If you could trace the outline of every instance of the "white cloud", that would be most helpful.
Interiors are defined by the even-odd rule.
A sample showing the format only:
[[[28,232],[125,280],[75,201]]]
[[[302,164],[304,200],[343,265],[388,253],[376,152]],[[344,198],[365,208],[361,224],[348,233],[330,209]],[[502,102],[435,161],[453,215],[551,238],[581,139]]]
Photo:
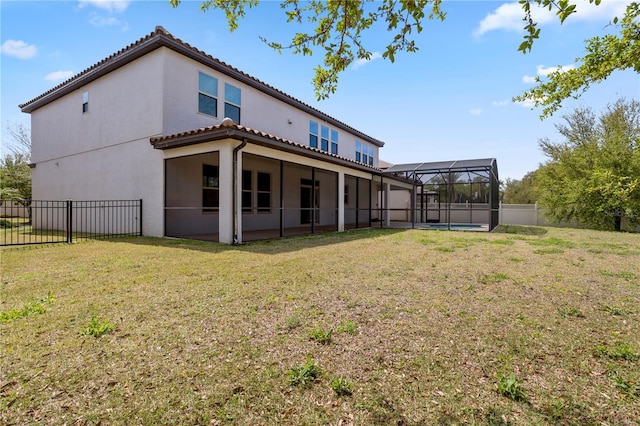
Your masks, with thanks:
[[[535,107],[535,101],[532,99],[524,99],[526,100],[522,101],[517,102],[517,103],[526,108],[530,109]]]
[[[71,71],[58,71],[50,73],[46,76],[45,75],[45,80],[55,82],[68,79],[72,77],[74,73]]]
[[[21,59],[29,59],[33,57],[37,54],[37,47],[34,45],[30,45],[25,42],[21,40],[13,40],[11,39],[6,41],[1,45],[0,49],[2,53],[11,56]]]
[[[114,17],[105,17],[93,14],[91,17],[89,22],[96,27],[117,26],[122,25],[121,21]]]
[[[90,5],[107,11],[113,13],[113,12],[120,13],[124,12],[130,4],[130,0],[79,0],[79,7],[83,8]]]
[[[575,69],[575,66],[570,64],[571,65],[567,65],[556,67],[546,67],[546,69],[543,65],[539,65],[536,67],[537,73],[537,75],[541,76],[545,76],[545,77],[552,73],[557,72],[563,73],[572,69]]]
[[[474,31],[474,35],[480,36],[489,31],[500,29],[514,31],[521,31],[523,27],[522,17],[523,15],[522,6],[518,3],[507,3],[501,5],[493,12],[488,14],[479,24],[478,28]]]
[[[633,0],[602,0],[599,5],[583,0],[576,3],[576,13],[572,14],[565,22],[585,21],[607,21],[612,19],[617,16],[622,17],[628,5]]]
[[[474,33],[475,36],[480,36],[492,30],[501,30],[522,32],[525,25],[523,20],[524,12],[521,5],[516,2],[503,4],[480,21]],[[576,0],[576,12],[569,16],[565,22],[565,25],[572,22],[585,21],[600,21],[605,22],[611,20],[616,16],[621,17],[627,6],[633,0],[603,0],[598,6],[586,0]],[[559,19],[556,15],[556,9],[550,11],[546,8],[532,4],[531,9],[532,19],[541,26],[551,23],[560,23]]]
[[[481,115],[482,111],[483,110],[479,108],[476,108],[469,110],[469,112],[472,115],[477,116]]]
[[[552,67],[546,67],[543,65],[538,65],[536,68],[536,75],[539,77],[546,77],[550,74],[556,72],[563,73],[575,68],[575,66],[571,64],[567,65]],[[533,76],[525,75],[522,79],[523,83],[532,84],[537,83],[537,77]]]
[[[492,102],[492,105],[496,107],[500,107],[508,105],[511,101],[507,100],[503,100],[501,101],[496,101]]]
[[[374,60],[383,58],[382,57],[382,56],[379,52],[376,52],[372,53],[369,59],[359,59],[353,62],[352,69],[356,70],[357,69],[361,67]]]

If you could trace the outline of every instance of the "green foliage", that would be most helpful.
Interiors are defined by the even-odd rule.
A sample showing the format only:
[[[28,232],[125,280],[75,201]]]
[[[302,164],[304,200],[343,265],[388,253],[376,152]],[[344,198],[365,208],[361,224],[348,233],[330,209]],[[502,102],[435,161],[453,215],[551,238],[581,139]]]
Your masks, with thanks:
[[[353,383],[345,378],[343,377],[338,377],[331,381],[331,386],[333,390],[337,396],[351,396],[353,392]]]
[[[620,360],[635,361],[640,359],[640,352],[629,346],[623,343],[618,343],[615,347],[611,348],[605,345],[600,345],[595,348],[594,352],[597,357],[605,357],[614,360]]]
[[[114,329],[114,325],[108,321],[99,319],[99,318],[93,314],[91,320],[85,328],[81,330],[80,335],[84,336],[88,336],[92,337],[99,338],[106,334],[110,333]]]
[[[627,102],[622,99],[612,105],[598,118],[591,109],[577,109],[571,114],[564,117],[565,123],[555,126],[566,141],[559,143],[552,143],[547,139],[540,141],[541,149],[550,160],[537,171],[540,193],[540,203],[545,209],[545,214],[552,220],[563,221],[576,220],[582,225],[605,230],[621,230],[622,218],[627,218],[631,225],[640,224],[640,101]]]
[[[332,341],[332,330],[325,330],[318,328],[314,328],[309,334],[309,338],[321,344],[330,344]]]
[[[537,240],[533,240],[529,241],[529,245],[540,246],[547,246],[552,247],[554,246],[559,247],[572,248],[576,246],[573,242],[562,239],[555,237],[551,237],[549,238],[545,238]]]
[[[637,279],[638,277],[635,273],[628,271],[617,271],[613,272],[605,270],[600,270],[599,273],[600,275],[608,277],[612,277],[621,278],[629,281]]]
[[[288,371],[289,381],[290,385],[296,386],[305,387],[312,383],[322,375],[322,370],[318,366],[316,362],[311,359],[311,357],[307,357],[305,363],[299,366],[295,366]]]
[[[291,330],[300,327],[302,323],[299,315],[296,313],[286,318],[286,325],[287,329]]]
[[[546,234],[548,232],[545,228],[531,226],[509,225],[499,225],[491,232],[496,233],[501,233],[521,235],[534,235],[538,236]]]
[[[521,385],[521,381],[513,374],[511,374],[507,377],[503,375],[499,375],[497,385],[498,393],[514,401],[526,401],[527,399],[526,394],[524,390]]]
[[[614,369],[611,369],[608,375],[613,382],[615,387],[623,394],[630,399],[634,399],[640,396],[640,384],[636,381],[625,378],[621,373]]]
[[[586,41],[585,53],[583,57],[577,58],[575,62],[579,64],[576,68],[567,70],[560,70],[550,74],[547,81],[541,82],[535,87],[521,95],[514,98],[517,102],[533,101],[535,107],[543,106],[541,118],[550,116],[561,107],[563,100],[570,98],[577,98],[591,86],[604,80],[616,70],[632,69],[636,72],[640,72],[640,43],[638,43],[638,34],[640,34],[640,3],[634,1],[628,5],[622,18],[615,17],[611,25],[620,28],[619,34],[610,34],[591,38]],[[529,24],[525,27],[526,31],[525,40],[519,49],[525,53],[530,50],[534,39],[538,37],[539,31],[532,20],[528,4],[532,0],[519,0],[524,6]],[[564,0],[558,3],[558,11],[561,21],[574,12],[575,6]],[[534,2],[550,8],[554,2],[550,0],[533,0]],[[601,0],[589,0],[597,4]]]
[[[497,283],[501,281],[506,280],[510,278],[507,274],[501,273],[495,273],[490,275],[486,274],[481,276],[478,280],[479,283],[486,284]]]
[[[21,125],[9,128],[9,135],[12,140],[13,144],[9,146],[9,153],[4,155],[0,162],[0,199],[19,201],[30,200],[32,192],[31,183],[31,170],[29,166],[30,160],[30,141],[29,130]]]
[[[0,219],[0,228],[12,228],[18,226],[18,224],[10,220],[6,219]]]
[[[603,311],[608,313],[613,316],[619,316],[624,314],[626,312],[622,309],[614,306],[604,305],[599,308]]]
[[[535,254],[560,254],[565,252],[563,250],[558,248],[551,247],[549,248],[537,249],[532,252]]]
[[[335,330],[338,332],[344,332],[350,334],[355,335],[357,331],[357,323],[353,321],[349,320],[345,320],[347,321],[342,322],[338,328]]]
[[[562,318],[567,318],[571,317],[578,318],[584,318],[585,316],[582,311],[581,312],[578,308],[572,307],[568,308],[559,308],[558,311]]]
[[[46,311],[45,305],[54,301],[55,301],[55,298],[49,294],[48,295],[34,300],[26,304],[20,309],[13,309],[8,311],[0,312],[0,323],[5,323],[10,322],[17,319],[22,318],[33,315],[45,313]]]
[[[503,202],[509,204],[534,204],[538,201],[539,191],[536,176],[536,171],[534,171],[526,174],[521,180],[507,179],[504,184],[503,197]]]
[[[279,52],[287,48],[295,54],[311,56],[317,48],[324,53],[323,62],[314,68],[313,82],[317,99],[325,99],[337,90],[339,74],[347,69],[355,60],[371,60],[373,53],[363,42],[367,32],[386,31],[389,37],[382,57],[394,63],[397,53],[418,51],[413,35],[422,31],[424,20],[445,20],[446,14],[442,9],[442,0],[382,0],[378,2],[360,1],[318,1],[283,0],[280,4],[287,18],[287,22],[301,24],[311,23],[315,28],[310,32],[295,32],[289,42],[284,43],[262,39],[269,47]],[[563,99],[577,96],[591,85],[604,79],[614,70],[631,68],[640,72],[640,44],[635,42],[640,25],[635,18],[640,15],[638,4],[633,1],[620,21],[617,16],[612,23],[621,27],[620,35],[611,35],[587,39],[586,54],[580,61],[582,65],[568,72],[551,74],[549,82],[541,83],[530,91],[513,99],[518,101],[533,100],[536,105],[545,106],[543,116],[549,115],[558,109]],[[555,11],[560,24],[576,11],[575,0],[519,0],[522,7],[525,35],[517,50],[527,53],[531,50],[535,40],[540,37],[540,29],[533,18],[532,5]],[[258,6],[259,0],[203,0],[200,6],[201,10],[217,9],[225,14],[230,31],[237,29],[239,20],[245,17],[246,10]],[[168,0],[173,7],[177,7],[182,0]],[[600,0],[589,0],[590,3],[600,4]]]

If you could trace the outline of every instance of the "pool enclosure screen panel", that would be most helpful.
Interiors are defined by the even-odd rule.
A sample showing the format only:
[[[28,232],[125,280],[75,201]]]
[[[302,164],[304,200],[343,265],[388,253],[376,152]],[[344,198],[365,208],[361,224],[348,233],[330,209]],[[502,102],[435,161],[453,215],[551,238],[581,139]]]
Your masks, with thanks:
[[[217,152],[195,155],[165,160],[165,235],[172,237],[218,241],[219,211],[218,199],[219,185],[218,179],[219,165],[219,156]]]
[[[367,227],[371,227],[371,218],[372,198],[371,193],[372,189],[371,180],[347,175],[345,175],[344,196],[344,226],[345,230]]]
[[[449,227],[453,225],[486,226],[488,230],[494,229],[498,224],[499,200],[499,185],[496,159],[478,159],[446,162],[426,163],[416,163],[393,166],[386,170],[385,174],[409,179],[415,181],[416,210],[415,221],[421,223],[445,224]],[[403,200],[413,195],[396,194],[396,200],[394,212],[396,218],[403,217]]]

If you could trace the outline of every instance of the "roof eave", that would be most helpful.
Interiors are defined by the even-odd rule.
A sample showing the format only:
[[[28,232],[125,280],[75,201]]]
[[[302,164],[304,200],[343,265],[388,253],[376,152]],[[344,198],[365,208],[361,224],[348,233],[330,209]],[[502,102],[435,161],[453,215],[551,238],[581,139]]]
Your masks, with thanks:
[[[348,167],[369,173],[379,174],[383,171],[374,167],[368,166],[354,162],[344,158],[331,155],[300,145],[296,145],[276,140],[250,132],[238,129],[211,129],[213,130],[179,136],[155,140],[151,138],[150,142],[155,149],[165,150],[182,147],[229,138],[233,139],[242,140],[246,138],[247,141],[254,144],[316,159],[334,164]]]

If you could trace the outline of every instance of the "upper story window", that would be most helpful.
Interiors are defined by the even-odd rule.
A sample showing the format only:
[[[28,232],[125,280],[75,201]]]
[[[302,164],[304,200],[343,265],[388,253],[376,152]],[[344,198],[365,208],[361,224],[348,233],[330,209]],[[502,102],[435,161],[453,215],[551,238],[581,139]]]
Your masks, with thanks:
[[[313,148],[318,148],[319,130],[318,123],[314,121],[310,121],[309,124],[309,146]]]
[[[224,116],[233,119],[234,122],[240,124],[241,102],[241,89],[231,85],[225,82],[225,95]]]
[[[337,155],[338,153],[338,132],[335,130],[331,130],[331,153]]]
[[[199,71],[198,104],[198,112],[212,116],[217,117],[218,80],[215,78]]]
[[[83,113],[87,113],[89,109],[89,96],[88,92],[83,92],[82,95],[82,111]]]
[[[323,125],[321,127],[321,150],[326,151],[330,150],[329,149],[329,128]]]
[[[355,157],[357,162],[363,163],[372,166],[374,165],[374,150],[373,146],[363,143],[359,141],[356,141],[356,153]]]
[[[318,148],[324,151],[333,153],[334,154],[338,154],[338,131],[330,128],[324,125],[319,125],[317,121],[309,120],[309,147]]]

